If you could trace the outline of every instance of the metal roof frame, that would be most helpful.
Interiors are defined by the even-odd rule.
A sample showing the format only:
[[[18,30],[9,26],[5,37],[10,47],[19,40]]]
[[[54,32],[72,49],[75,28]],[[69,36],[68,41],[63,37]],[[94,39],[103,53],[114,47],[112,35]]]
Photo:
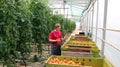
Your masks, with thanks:
[[[72,13],[74,13],[74,11],[77,11],[72,9],[75,8],[80,9],[80,12],[78,9],[78,12],[83,13],[84,13],[85,10],[88,9],[89,5],[90,7],[91,1],[95,1],[93,0],[48,0],[48,3],[52,5],[59,4],[59,5],[63,5],[63,9],[64,9],[66,4],[70,6],[71,11],[72,16],[73,15],[74,18],[74,15]],[[81,16],[83,14],[78,14],[78,16]],[[54,5],[53,7],[55,7]],[[60,8],[59,6],[58,8]]]

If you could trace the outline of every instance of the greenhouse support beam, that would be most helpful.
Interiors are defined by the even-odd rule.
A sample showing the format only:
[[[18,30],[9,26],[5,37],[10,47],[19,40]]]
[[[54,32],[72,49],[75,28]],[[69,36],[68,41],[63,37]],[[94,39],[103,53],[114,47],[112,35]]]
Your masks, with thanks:
[[[85,15],[84,20],[84,29],[83,27],[84,31],[86,31],[86,20],[87,20]]]
[[[82,29],[84,32],[85,30],[85,15],[83,18]]]
[[[88,16],[88,26],[87,31],[88,31],[87,35],[89,36],[90,28],[90,23],[91,15],[91,11],[89,11]]]
[[[92,4],[89,9],[90,10],[86,11],[86,14],[85,12],[84,16],[81,17],[81,18],[85,16],[86,20],[85,25],[87,27],[85,27],[87,35],[89,34],[87,33],[89,33],[91,29],[90,28],[91,24],[90,26],[91,20],[91,15],[93,7],[92,9],[93,6],[94,8],[94,3],[94,2],[90,4]]]
[[[85,17],[81,17],[80,20],[80,29],[83,30],[84,18]]]
[[[83,9],[83,8],[75,5],[70,5],[76,8],[84,10]]]
[[[92,19],[91,30],[91,34],[93,34],[93,26],[94,14],[94,7],[93,5],[92,14]],[[91,38],[92,38],[92,37],[91,36]]]
[[[88,26],[89,22],[89,13],[88,11],[87,17],[86,28],[86,34],[88,34],[88,30],[89,24]]]
[[[85,33],[85,24],[86,20],[84,16],[84,18],[83,29]]]
[[[88,14],[87,12],[86,19],[86,24],[85,22],[86,26],[85,29],[86,27],[86,32],[87,34],[87,30],[88,24],[87,26],[88,22]]]
[[[84,32],[84,27],[85,25],[84,26],[85,21],[85,19],[84,21],[85,17],[83,17],[82,29]]]
[[[94,0],[86,11],[82,14],[84,14],[84,17],[90,10],[94,5],[96,1],[97,0]]]
[[[87,10],[88,11],[85,11],[81,17],[81,18],[86,16],[90,10],[94,5],[96,1],[97,0],[94,0],[94,2],[93,0],[91,4]]]
[[[69,6],[72,8],[70,8],[71,10],[71,15],[73,19],[73,11],[72,13],[73,10],[72,5]],[[72,4],[72,2],[70,3]]]
[[[92,15],[93,17],[93,9],[94,5],[91,9],[90,14],[90,22],[89,26],[90,24],[89,29],[89,36],[91,39],[92,35],[92,26],[93,22],[92,17],[93,19]]]
[[[90,13],[89,25],[89,36],[90,38],[91,30],[91,22],[92,18],[91,20],[92,16],[91,18],[92,14],[91,13],[92,13],[92,9],[91,7]]]
[[[63,0],[63,10],[64,14],[63,12],[64,16],[65,18],[65,4],[66,6],[65,0]]]
[[[96,20],[96,35],[97,37],[98,30],[98,20],[99,8],[99,0],[97,0],[97,9]],[[97,38],[96,36],[95,39],[96,44],[97,42]]]
[[[82,7],[86,7],[86,5],[78,4],[72,4],[74,3],[68,5],[74,5]]]
[[[103,33],[101,34],[103,34],[102,39],[105,40],[106,38],[106,30],[105,31],[104,28],[105,30],[106,28],[107,18],[107,10],[108,4],[108,0],[105,0],[104,7],[104,16],[103,20],[104,18],[103,23],[103,27],[104,29],[102,30]],[[105,43],[106,42],[102,41],[102,48],[101,53],[103,59],[104,57],[104,53]]]

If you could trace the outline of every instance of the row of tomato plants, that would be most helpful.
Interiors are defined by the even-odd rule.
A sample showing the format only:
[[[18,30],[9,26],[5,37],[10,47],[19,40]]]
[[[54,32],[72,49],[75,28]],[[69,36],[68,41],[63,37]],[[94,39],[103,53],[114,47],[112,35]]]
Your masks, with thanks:
[[[54,24],[59,22],[62,26],[62,29],[63,35],[69,32],[72,32],[75,28],[75,23],[72,21],[63,17],[62,15],[54,15],[52,14],[52,10],[50,9],[46,0],[0,0],[0,61],[4,62],[3,63],[3,66],[6,65],[9,67],[12,67],[11,63],[15,65],[15,58],[16,60],[19,56],[18,52],[19,54],[20,52],[23,57],[31,52],[31,49],[30,44],[33,43],[39,43],[38,48],[40,54],[42,51],[42,43],[48,43],[48,38],[49,32],[53,29],[54,25],[53,27]]]

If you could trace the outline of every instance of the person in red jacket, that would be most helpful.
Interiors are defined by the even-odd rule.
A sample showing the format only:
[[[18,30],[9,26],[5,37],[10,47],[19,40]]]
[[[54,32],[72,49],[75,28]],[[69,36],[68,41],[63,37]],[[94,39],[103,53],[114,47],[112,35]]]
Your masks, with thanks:
[[[62,36],[62,32],[59,30],[61,30],[61,26],[58,22],[57,24],[56,22],[54,30],[51,31],[49,35],[49,41],[51,42],[52,48],[51,46],[52,50],[51,52],[53,56],[54,55],[61,55],[61,42],[62,40],[66,40],[67,38],[67,37],[66,35],[63,39]]]

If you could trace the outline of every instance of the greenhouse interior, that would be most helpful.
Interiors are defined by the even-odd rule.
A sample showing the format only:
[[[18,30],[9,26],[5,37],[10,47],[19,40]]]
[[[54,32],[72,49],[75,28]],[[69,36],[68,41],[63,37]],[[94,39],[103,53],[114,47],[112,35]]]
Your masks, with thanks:
[[[120,9],[118,8],[120,1],[118,0],[0,0],[0,67],[120,67],[120,46],[118,42],[120,41],[120,23],[117,21],[120,21],[120,13],[119,15]],[[59,50],[55,50],[55,48],[59,48]]]

